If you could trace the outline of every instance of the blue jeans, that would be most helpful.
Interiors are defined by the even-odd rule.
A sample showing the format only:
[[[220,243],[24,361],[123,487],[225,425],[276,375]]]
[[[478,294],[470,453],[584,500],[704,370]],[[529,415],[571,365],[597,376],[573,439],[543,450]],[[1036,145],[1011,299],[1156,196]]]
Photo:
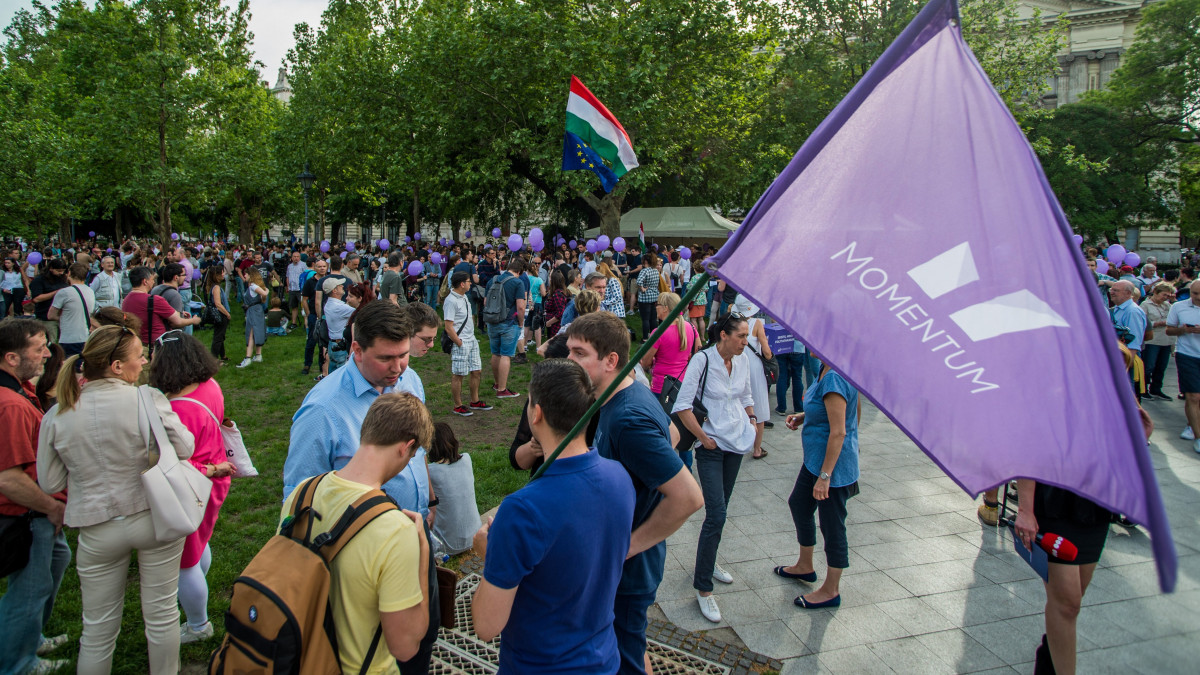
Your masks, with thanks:
[[[54,527],[46,517],[32,519],[33,540],[28,563],[24,569],[8,576],[8,590],[0,600],[0,671],[0,675],[23,675],[37,664],[36,651],[41,641],[43,628],[50,619],[59,586],[72,555],[64,534],[54,532]]]
[[[496,324],[488,325],[487,330],[489,337],[489,344],[491,352],[494,356],[502,356],[513,357],[516,352],[517,343],[522,330],[520,326],[515,323]]]
[[[329,373],[331,374],[338,368],[342,366],[347,362],[349,352],[338,349],[331,344],[328,350],[329,360]]]
[[[190,288],[186,289],[178,289],[183,302],[184,311],[191,313],[192,309],[189,305],[193,296],[192,290]],[[188,325],[184,327],[184,332],[189,335],[193,334],[193,325]]]
[[[432,307],[436,307],[439,289],[439,285],[431,285],[427,284],[424,288],[425,294],[425,303]]]
[[[792,388],[792,411],[797,412],[803,411],[803,396],[806,389],[804,374],[805,374],[806,353],[792,353],[790,354],[775,354],[779,364],[779,374],[776,386],[776,412],[783,414],[787,409],[787,393],[790,385]]]
[[[744,455],[718,450],[710,450],[700,446],[695,449],[695,460],[705,505],[705,515],[697,547],[693,586],[698,591],[709,592],[713,590],[712,576],[726,518],[727,507]]]

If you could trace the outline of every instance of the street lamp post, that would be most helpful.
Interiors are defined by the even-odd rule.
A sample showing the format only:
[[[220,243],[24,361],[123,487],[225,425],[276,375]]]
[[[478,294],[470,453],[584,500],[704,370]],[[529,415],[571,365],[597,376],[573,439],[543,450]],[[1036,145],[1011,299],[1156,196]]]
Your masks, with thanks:
[[[309,228],[309,192],[315,180],[316,176],[310,172],[308,162],[305,162],[304,171],[296,177],[300,182],[303,190],[305,202],[305,233],[304,244],[310,243]]]

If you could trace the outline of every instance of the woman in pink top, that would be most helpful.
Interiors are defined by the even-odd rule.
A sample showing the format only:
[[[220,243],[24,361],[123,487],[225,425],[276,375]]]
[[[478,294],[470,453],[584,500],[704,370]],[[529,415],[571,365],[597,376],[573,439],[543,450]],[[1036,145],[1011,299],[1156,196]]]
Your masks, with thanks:
[[[212,479],[213,487],[204,518],[197,531],[186,537],[181,563],[178,598],[187,620],[180,628],[181,645],[213,637],[213,627],[207,616],[208,589],[205,577],[210,566],[212,557],[208,542],[213,532],[220,508],[228,494],[234,469],[227,458],[219,420],[224,420],[225,405],[222,390],[214,378],[221,364],[199,340],[179,330],[172,330],[161,335],[157,341],[154,359],[150,367],[150,385],[166,394],[174,411],[195,438],[195,451],[189,461],[199,470]]]
[[[647,352],[640,362],[644,370],[652,373],[651,389],[654,394],[662,393],[664,378],[668,375],[681,380],[686,369],[688,361],[699,345],[699,332],[680,314]],[[680,301],[680,296],[673,292],[659,293],[656,308],[659,323]]]

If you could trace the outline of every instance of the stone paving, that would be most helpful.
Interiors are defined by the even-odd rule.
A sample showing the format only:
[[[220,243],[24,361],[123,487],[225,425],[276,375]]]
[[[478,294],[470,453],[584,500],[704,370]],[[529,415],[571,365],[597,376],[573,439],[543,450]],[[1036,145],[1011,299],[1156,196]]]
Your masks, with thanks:
[[[762,460],[745,459],[729,507],[718,560],[735,578],[733,585],[715,584],[723,621],[715,625],[700,615],[691,580],[703,509],[669,539],[666,575],[657,595],[662,616],[680,629],[716,635],[783,664],[782,673],[1031,673],[1034,648],[1043,633],[1044,585],[1014,552],[1008,531],[982,526],[975,516],[976,504],[878,410],[864,403],[861,431],[861,494],[849,504],[850,565],[842,579],[842,607],[831,610],[800,610],[791,601],[809,586],[774,576],[773,566],[794,563],[799,549],[786,501],[801,465],[800,433],[787,431],[778,419],[763,441],[770,455]],[[1195,673],[1200,662],[1200,457],[1177,435],[1185,425],[1182,402],[1146,402],[1157,427],[1150,448],[1179,552],[1179,580],[1175,594],[1160,594],[1146,531],[1114,526],[1079,620],[1079,673]],[[818,542],[817,572],[824,577],[824,559]]]

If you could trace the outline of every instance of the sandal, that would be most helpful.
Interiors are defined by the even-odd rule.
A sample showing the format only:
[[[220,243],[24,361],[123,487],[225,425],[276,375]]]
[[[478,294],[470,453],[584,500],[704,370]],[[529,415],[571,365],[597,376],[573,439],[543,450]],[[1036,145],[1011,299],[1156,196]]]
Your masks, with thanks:
[[[761,454],[753,454],[752,457],[754,459],[761,459],[767,457],[769,453],[765,449],[761,451]]]

